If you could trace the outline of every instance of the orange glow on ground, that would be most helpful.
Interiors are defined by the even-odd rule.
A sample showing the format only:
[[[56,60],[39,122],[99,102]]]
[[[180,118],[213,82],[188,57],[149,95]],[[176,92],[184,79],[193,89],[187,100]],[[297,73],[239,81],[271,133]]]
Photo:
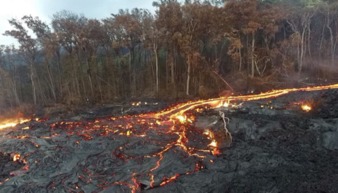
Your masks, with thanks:
[[[302,106],[301,104],[301,109],[306,112],[308,112],[312,110],[312,107],[311,106],[307,104],[303,104]]]
[[[19,160],[21,156],[20,154],[14,154],[13,156],[13,160],[14,162]]]
[[[183,124],[186,123],[187,119],[187,117],[183,115],[178,115],[175,117],[178,121],[179,119],[179,122]]]
[[[212,108],[227,107],[234,101],[250,101],[266,99],[270,98],[274,98],[294,92],[301,91],[307,91],[305,92],[333,89],[338,89],[338,84],[331,84],[333,85],[319,86],[299,88],[294,88],[274,90],[268,92],[257,94],[244,95],[232,96],[228,96],[210,99],[204,100],[190,101],[185,103],[179,104],[170,108],[156,113],[151,114],[147,114],[144,116],[150,116],[154,118],[157,118],[166,116],[175,117],[179,115],[184,115],[185,112],[195,109],[202,106],[211,106]]]
[[[21,124],[30,120],[31,119],[19,118],[10,118],[8,119],[0,120],[0,130],[2,130],[6,128],[13,127],[14,127],[19,124]]]
[[[111,137],[118,136],[123,139],[142,138],[150,135],[159,135],[170,139],[156,141],[157,145],[163,147],[157,151],[144,155],[143,159],[150,160],[154,159],[153,164],[147,171],[147,178],[150,187],[162,186],[176,180],[181,176],[191,174],[204,168],[198,165],[197,169],[189,171],[185,171],[179,174],[172,174],[160,179],[156,173],[162,169],[161,166],[165,160],[166,153],[170,151],[176,151],[176,147],[184,152],[187,157],[193,157],[199,160],[210,159],[210,164],[214,161],[209,157],[220,155],[224,142],[219,136],[224,136],[219,134],[218,130],[213,130],[209,128],[205,128],[204,132],[199,135],[193,135],[190,133],[199,133],[191,129],[195,120],[189,111],[193,110],[201,113],[203,109],[218,108],[229,108],[238,107],[238,104],[248,101],[275,98],[292,92],[303,91],[315,91],[331,89],[338,89],[338,84],[303,88],[297,88],[274,90],[266,93],[234,96],[225,96],[211,99],[191,101],[185,103],[181,103],[159,112],[149,113],[138,115],[127,115],[118,117],[100,118],[93,121],[62,121],[49,124],[51,131],[50,135],[40,137],[44,139],[49,139],[60,135],[66,133],[67,136],[79,135],[83,140],[91,140],[98,136],[107,136]],[[127,185],[131,189],[131,193],[140,191],[139,181],[139,177],[137,173],[133,173],[129,181],[116,182],[115,184]],[[13,118],[0,121],[0,129],[11,127],[30,120],[21,118]],[[115,156],[122,160],[129,159],[128,155],[122,153],[125,146],[121,145],[118,150]],[[302,105],[301,108],[307,112],[313,108],[309,105]],[[25,139],[30,137],[28,132],[26,135],[16,136],[16,139]],[[13,157],[14,161],[28,156],[23,154]],[[207,139],[195,146],[192,139],[198,141],[202,138]],[[131,105],[138,106],[142,104],[138,102]],[[29,127],[23,127],[22,130],[29,130]],[[76,143],[79,144],[83,141],[77,139]],[[153,140],[146,143],[155,143]],[[299,109],[300,102],[296,105]]]

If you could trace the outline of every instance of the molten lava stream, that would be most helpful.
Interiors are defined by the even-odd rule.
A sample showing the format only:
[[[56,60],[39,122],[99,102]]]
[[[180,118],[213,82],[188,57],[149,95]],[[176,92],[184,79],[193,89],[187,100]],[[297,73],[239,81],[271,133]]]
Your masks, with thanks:
[[[214,108],[220,107],[220,103],[221,104],[225,101],[249,101],[265,99],[271,98],[275,98],[292,92],[303,91],[309,92],[310,91],[315,91],[332,89],[336,89],[338,88],[338,84],[331,84],[333,85],[319,86],[309,87],[284,89],[274,90],[268,92],[257,94],[246,95],[230,96],[204,100],[191,101],[173,106],[173,107],[156,113],[152,113],[143,115],[143,116],[148,117],[148,116],[157,118],[160,117],[164,117],[168,116],[172,118],[183,115],[186,112],[193,109],[197,108],[197,107],[209,105]]]

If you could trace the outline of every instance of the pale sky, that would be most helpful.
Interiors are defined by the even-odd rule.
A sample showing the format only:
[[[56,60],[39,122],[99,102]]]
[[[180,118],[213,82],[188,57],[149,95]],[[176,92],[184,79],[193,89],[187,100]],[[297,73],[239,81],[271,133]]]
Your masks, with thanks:
[[[123,9],[142,8],[147,9],[154,12],[155,8],[151,6],[154,0],[1,0],[0,7],[0,45],[8,45],[13,44],[17,45],[15,39],[1,35],[7,30],[14,29],[8,24],[8,20],[12,18],[21,19],[25,15],[32,15],[33,17],[38,16],[40,19],[50,25],[51,19],[53,14],[60,11],[65,10],[71,11],[78,14],[83,14],[85,17],[90,18],[102,19],[103,18],[109,17],[111,13],[117,13],[119,9]]]

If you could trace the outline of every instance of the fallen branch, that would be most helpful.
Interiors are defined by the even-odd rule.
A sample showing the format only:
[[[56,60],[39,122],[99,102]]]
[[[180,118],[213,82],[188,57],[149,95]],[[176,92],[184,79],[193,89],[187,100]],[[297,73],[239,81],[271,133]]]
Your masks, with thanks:
[[[230,89],[233,93],[234,90],[228,82],[215,71],[212,71],[213,73],[217,75],[217,77],[221,79]]]
[[[225,136],[229,137],[226,139],[230,141],[227,142],[230,142],[229,145],[232,143],[232,136],[228,129],[227,128],[227,121],[229,124],[230,120],[227,116],[226,118],[224,112],[220,111],[219,110],[219,114],[222,119],[223,123],[223,128],[225,132]]]

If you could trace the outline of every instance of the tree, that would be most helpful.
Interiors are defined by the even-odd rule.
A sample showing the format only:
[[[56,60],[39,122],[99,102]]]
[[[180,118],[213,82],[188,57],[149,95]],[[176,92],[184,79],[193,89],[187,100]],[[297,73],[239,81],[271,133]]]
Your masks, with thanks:
[[[297,65],[296,67],[299,74],[302,72],[304,60],[306,45],[310,42],[306,42],[307,38],[305,37],[310,36],[311,31],[310,30],[311,19],[314,15],[314,11],[311,9],[306,8],[300,12],[299,12],[298,8],[297,10],[293,10],[292,14],[290,14],[287,20],[287,22],[294,33],[291,36],[293,44],[296,46],[297,54]]]
[[[142,24],[143,24],[144,32],[143,44],[145,45],[145,49],[150,48],[153,52],[155,63],[155,88],[156,94],[158,97],[159,93],[160,86],[159,67],[159,56],[158,51],[159,53],[160,32],[157,27],[155,22],[155,18],[150,12],[146,11],[143,15]]]
[[[26,24],[28,28],[32,30],[35,34],[37,38],[37,47],[45,52],[47,52],[47,48],[54,44],[52,37],[53,35],[48,25],[40,20],[38,17],[33,18],[32,16],[24,16],[22,19]],[[51,69],[51,65],[46,54],[44,53],[44,57],[46,61],[46,69],[48,76],[48,81],[50,90],[52,94],[52,97],[55,103],[57,100],[57,96],[56,94],[58,89],[56,88],[55,83],[56,85],[53,73]]]
[[[21,101],[19,97],[18,88],[17,90],[16,72],[16,68],[14,64],[12,63],[11,59],[11,55],[14,48],[13,47],[5,46],[1,46],[0,49],[0,77],[1,85],[2,89],[1,100],[5,104],[9,105],[8,104],[12,107],[16,107],[21,105]]]
[[[37,45],[36,40],[33,39],[28,33],[28,32],[23,26],[21,22],[15,19],[10,19],[12,20],[9,20],[10,25],[14,27],[14,29],[5,31],[4,35],[8,36],[12,36],[13,38],[17,39],[20,45],[20,49],[26,60],[29,65],[30,73],[30,78],[32,86],[33,104],[37,106],[37,89],[38,87],[37,82],[38,76],[36,73],[35,65],[35,61],[37,54]]]
[[[178,39],[181,34],[181,30],[183,23],[183,14],[181,9],[181,5],[175,0],[163,0],[154,4],[158,6],[157,14],[157,18],[155,22],[158,30],[159,30],[159,37],[163,42],[167,53],[166,66],[166,83],[169,82],[172,87],[177,91],[176,79],[177,77],[175,73],[176,63],[176,58],[178,47]]]
[[[58,48],[68,52],[63,54],[66,61],[63,61],[62,64],[63,74],[62,72],[63,80],[63,92],[71,103],[78,103],[81,101],[87,100],[89,94],[87,90],[87,81],[85,80],[88,75],[86,66],[82,64],[83,61],[81,57],[82,48],[81,44],[83,40],[85,28],[89,20],[86,17],[78,15],[68,11],[63,11],[53,15],[52,26],[56,35],[60,47]]]

